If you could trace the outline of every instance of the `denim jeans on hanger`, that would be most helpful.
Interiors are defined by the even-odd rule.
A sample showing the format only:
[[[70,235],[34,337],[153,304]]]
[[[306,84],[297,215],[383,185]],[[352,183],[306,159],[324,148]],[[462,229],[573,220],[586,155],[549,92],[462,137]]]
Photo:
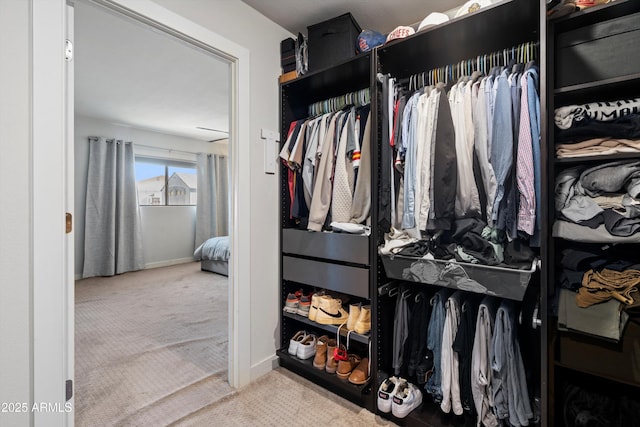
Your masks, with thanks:
[[[493,378],[492,382],[495,413],[499,419],[508,419],[510,424],[514,426],[528,425],[528,421],[533,415],[530,405],[523,362],[520,352],[515,326],[515,308],[512,301],[503,300],[496,314],[493,341],[493,356],[492,360]]]
[[[425,389],[428,393],[432,395],[434,402],[439,403],[442,401],[442,394],[441,383],[442,375],[440,367],[442,350],[441,349],[445,317],[445,303],[448,298],[452,294],[452,290],[448,289],[440,289],[434,296],[431,301],[432,307],[427,339],[427,348],[433,352],[434,364],[434,372],[427,382]]]

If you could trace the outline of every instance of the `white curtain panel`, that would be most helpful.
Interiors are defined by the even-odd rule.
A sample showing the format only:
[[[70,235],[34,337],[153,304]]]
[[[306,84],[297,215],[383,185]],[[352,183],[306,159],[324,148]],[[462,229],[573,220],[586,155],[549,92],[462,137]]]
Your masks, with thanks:
[[[212,237],[228,235],[229,207],[229,193],[228,188],[229,184],[227,158],[223,156],[203,153],[198,153],[197,158],[197,190],[196,225],[195,248],[199,247],[203,242]]]
[[[113,139],[90,137],[89,162],[87,181],[87,190],[85,214],[85,235],[83,277],[110,276],[130,271],[144,269],[141,222],[137,198],[135,175],[135,161],[132,143]]]

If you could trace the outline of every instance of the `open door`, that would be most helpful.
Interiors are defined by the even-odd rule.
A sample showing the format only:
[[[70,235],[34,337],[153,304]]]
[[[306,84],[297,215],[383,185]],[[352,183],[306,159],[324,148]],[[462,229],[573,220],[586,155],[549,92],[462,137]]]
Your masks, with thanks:
[[[74,343],[75,299],[74,295],[75,289],[75,276],[74,219],[74,197],[75,193],[74,184],[75,179],[74,162],[74,39],[74,6],[68,3],[66,9],[67,13],[65,49],[66,117],[64,151],[65,165],[64,176],[65,198],[65,212],[64,269],[63,275],[66,291],[65,300],[67,308],[65,312],[66,334],[65,338],[66,358],[65,403],[67,407],[74,407]],[[67,421],[68,426],[74,426],[73,412]]]

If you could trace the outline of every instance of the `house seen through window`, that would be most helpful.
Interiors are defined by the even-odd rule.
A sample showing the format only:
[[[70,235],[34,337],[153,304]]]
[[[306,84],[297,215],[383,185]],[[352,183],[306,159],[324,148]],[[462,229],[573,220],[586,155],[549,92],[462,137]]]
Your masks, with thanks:
[[[188,162],[136,157],[136,177],[139,206],[171,206],[196,205],[197,199],[197,179],[195,163]]]

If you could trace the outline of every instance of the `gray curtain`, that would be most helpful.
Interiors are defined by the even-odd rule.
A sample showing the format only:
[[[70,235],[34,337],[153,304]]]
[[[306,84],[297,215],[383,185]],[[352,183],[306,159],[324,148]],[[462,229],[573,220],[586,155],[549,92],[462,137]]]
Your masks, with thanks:
[[[140,216],[138,207],[135,174],[135,162],[132,143],[113,139],[89,137],[89,160],[85,214],[85,235],[83,277],[108,276],[143,269],[144,265]]]
[[[197,157],[197,198],[195,248],[211,237],[223,236],[228,234],[229,206],[229,195],[228,188],[229,182],[228,175],[227,158],[223,156],[199,153]]]

